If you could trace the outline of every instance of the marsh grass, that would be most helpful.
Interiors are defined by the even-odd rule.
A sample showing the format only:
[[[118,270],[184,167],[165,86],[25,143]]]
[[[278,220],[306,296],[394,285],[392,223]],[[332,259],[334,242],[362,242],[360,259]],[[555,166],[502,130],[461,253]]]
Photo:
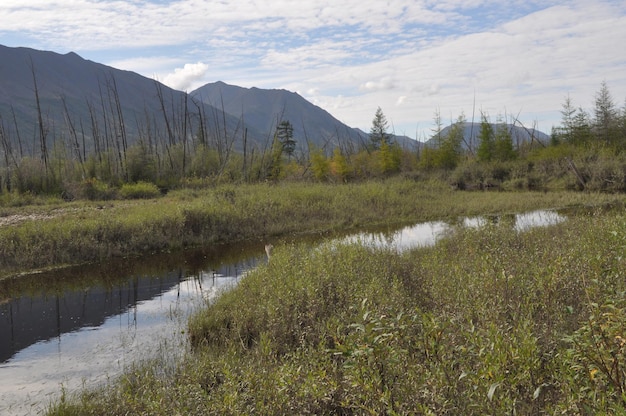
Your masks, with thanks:
[[[504,225],[461,230],[432,246],[401,253],[379,248],[367,248],[355,244],[285,245],[275,248],[270,263],[253,271],[234,289],[224,294],[189,321],[189,330],[193,351],[169,374],[159,374],[157,363],[140,366],[109,387],[58,403],[49,414],[421,414],[623,414],[626,410],[624,398],[626,303],[626,216],[622,210],[573,216],[562,224],[520,232]]]
[[[516,212],[532,209],[569,207],[590,204],[622,204],[623,197],[617,195],[562,192],[539,193],[487,192],[457,192],[438,182],[416,182],[411,180],[395,178],[387,181],[337,185],[292,183],[245,185],[224,185],[209,189],[188,189],[171,192],[165,196],[144,200],[63,202],[56,201],[23,207],[4,207],[0,213],[0,273],[5,276],[21,271],[59,265],[101,261],[116,257],[134,256],[189,247],[248,240],[262,241],[290,235],[354,229],[366,226],[404,224],[437,219],[452,219],[462,216]],[[144,188],[136,186],[138,192]]]

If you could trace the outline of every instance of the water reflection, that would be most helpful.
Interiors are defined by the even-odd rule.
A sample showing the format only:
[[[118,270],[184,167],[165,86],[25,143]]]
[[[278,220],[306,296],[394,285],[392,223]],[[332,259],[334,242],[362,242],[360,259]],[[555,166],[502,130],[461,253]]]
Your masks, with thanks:
[[[440,239],[453,232],[456,227],[473,228],[480,228],[490,225],[507,226],[517,232],[522,232],[535,227],[554,225],[566,220],[565,216],[555,211],[545,210],[539,210],[525,213],[484,217],[484,216],[461,218],[455,223],[448,223],[440,221],[421,223],[405,227],[400,230],[365,232],[339,240],[343,242],[358,242],[365,245],[378,248],[385,247],[399,252],[415,248],[432,246]]]
[[[115,287],[96,286],[74,291],[68,290],[58,293],[42,293],[37,296],[12,299],[0,306],[0,333],[5,334],[0,341],[0,362],[6,362],[18,351],[40,341],[44,341],[59,337],[63,334],[85,327],[100,327],[107,317],[120,314],[138,303],[163,294],[179,283],[182,278],[181,273],[169,273],[161,276],[133,277]]]
[[[545,210],[541,211],[537,211],[526,213],[516,215],[515,230],[519,232],[527,230],[531,228],[545,226],[555,225],[566,220],[564,216],[555,211],[548,211]]]
[[[442,222],[427,222],[405,227],[399,230],[384,232],[370,232],[362,233],[339,240],[348,243],[357,242],[364,245],[380,248],[386,247],[394,249],[398,251],[402,251],[417,247],[434,245],[436,241],[448,232],[450,228],[449,224]]]
[[[186,340],[181,331],[190,312],[213,297],[223,288],[235,283],[247,271],[265,259],[252,247],[223,248],[217,252],[200,251],[179,253],[170,257],[161,255],[143,262],[123,261],[94,269],[89,267],[24,277],[11,281],[0,281],[0,298],[5,299],[0,306],[0,415],[41,414],[48,403],[57,397],[62,384],[69,392],[102,382],[116,375],[138,360],[163,355],[170,361],[186,351]],[[41,282],[50,283],[46,289],[40,289]]]

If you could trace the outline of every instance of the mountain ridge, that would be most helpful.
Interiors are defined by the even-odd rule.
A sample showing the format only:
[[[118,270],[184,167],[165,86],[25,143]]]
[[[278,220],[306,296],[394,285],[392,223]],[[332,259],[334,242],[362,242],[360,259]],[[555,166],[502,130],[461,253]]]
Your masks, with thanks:
[[[325,148],[329,143],[332,147],[350,143],[358,143],[364,139],[357,130],[346,125],[338,120],[327,111],[313,104],[295,92],[282,89],[262,89],[255,87],[247,88],[228,84],[222,81],[218,81],[213,83],[209,83],[191,92],[191,96],[211,105],[221,108],[226,112],[234,116],[243,118],[245,123],[250,123],[256,126],[261,130],[273,134],[278,124],[283,121],[288,121],[293,125],[294,137],[301,146],[313,139],[318,146]]]
[[[39,134],[35,91],[39,94],[40,104],[45,131],[51,138],[67,136],[70,124],[87,138],[85,146],[93,148],[98,135],[128,135],[128,145],[147,139],[164,144],[183,139],[188,140],[198,133],[201,124],[198,120],[206,117],[204,130],[242,151],[244,134],[248,145],[266,149],[271,142],[277,125],[286,120],[292,124],[298,148],[306,153],[312,144],[330,153],[337,146],[353,152],[370,143],[368,133],[344,124],[329,112],[305,99],[296,92],[280,89],[243,88],[220,81],[208,83],[188,93],[172,89],[157,81],[131,71],[123,70],[85,59],[75,52],[63,54],[22,47],[14,48],[0,45],[0,127],[9,140],[31,140]],[[415,149],[424,144],[408,137],[393,135],[394,141],[404,147]],[[475,142],[479,123],[474,123],[474,132],[465,138],[470,142]],[[34,140],[29,150],[25,153],[36,154]],[[549,136],[537,131],[538,138],[544,140]],[[524,135],[517,132],[513,140]]]
[[[5,134],[14,142],[21,137],[35,137],[39,135],[37,102],[35,96],[37,91],[45,131],[51,138],[67,136],[70,122],[75,126],[82,126],[82,134],[87,137],[87,147],[93,148],[97,136],[106,134],[127,135],[129,146],[150,135],[159,135],[158,141],[171,141],[171,125],[178,126],[176,134],[192,136],[199,128],[200,113],[206,115],[205,128],[210,134],[219,135],[237,150],[242,150],[244,133],[248,145],[266,149],[280,120],[290,120],[302,151],[308,150],[309,143],[331,150],[335,146],[354,146],[366,140],[359,131],[342,123],[325,110],[312,104],[296,93],[281,89],[265,90],[255,87],[249,89],[229,85],[221,81],[210,83],[189,94],[172,89],[159,82],[131,71],[122,70],[85,59],[73,51],[65,54],[22,47],[14,48],[0,45],[0,122]],[[184,108],[198,113],[189,118],[190,126],[176,111]],[[251,105],[243,113],[241,101],[244,97]],[[219,96],[202,93],[216,88],[220,91]],[[121,130],[115,133],[108,133],[97,129]],[[34,142],[27,153],[36,154]]]
[[[172,140],[171,135],[175,133],[180,136],[191,133],[198,128],[198,123],[182,119],[181,112],[185,109],[197,111],[186,93],[172,89],[161,83],[131,71],[122,70],[84,59],[74,52],[63,54],[26,48],[11,48],[0,45],[0,119],[4,133],[14,141],[20,137],[32,137],[37,135],[38,123],[36,92],[38,96],[45,129],[52,137],[68,135],[68,122],[83,126],[83,133],[93,142],[98,135],[114,134],[106,130],[119,130],[116,134],[127,134],[130,145],[151,134],[155,136],[154,140]],[[202,113],[215,115],[214,124],[226,123],[228,134],[233,135],[237,131],[239,120],[227,114],[221,115],[218,109],[202,104]],[[261,140],[262,135],[250,127],[250,140]],[[224,131],[222,127],[214,131]]]

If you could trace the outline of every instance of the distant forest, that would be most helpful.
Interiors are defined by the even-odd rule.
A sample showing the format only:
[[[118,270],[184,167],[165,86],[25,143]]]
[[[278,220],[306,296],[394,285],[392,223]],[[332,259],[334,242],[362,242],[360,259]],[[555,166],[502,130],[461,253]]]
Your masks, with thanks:
[[[590,114],[567,97],[561,107],[561,125],[552,129],[550,140],[532,140],[522,143],[513,142],[506,120],[499,119],[493,122],[487,114],[482,114],[476,145],[468,145],[464,134],[465,116],[461,115],[444,133],[440,116],[436,113],[434,119],[433,138],[427,143],[410,147],[397,143],[388,131],[388,122],[381,108],[376,109],[369,134],[361,143],[348,142],[329,148],[320,148],[312,144],[296,146],[291,121],[282,119],[273,132],[269,132],[266,146],[248,149],[244,142],[243,149],[235,149],[231,137],[217,129],[209,129],[209,120],[200,116],[192,131],[186,121],[196,116],[195,109],[181,106],[171,118],[162,120],[168,129],[167,141],[156,141],[147,130],[129,145],[118,94],[109,95],[110,118],[107,126],[91,126],[90,130],[96,132],[105,128],[113,132],[94,137],[94,146],[85,145],[86,126],[77,125],[67,118],[67,134],[49,137],[35,84],[35,99],[38,112],[38,131],[32,141],[31,152],[25,152],[22,137],[10,137],[10,114],[0,114],[0,204],[15,204],[26,196],[58,196],[67,200],[80,199],[104,200],[118,198],[151,197],[175,188],[212,186],[221,183],[245,183],[263,181],[318,181],[339,183],[384,178],[398,174],[413,180],[431,180],[444,181],[454,188],[469,190],[551,190],[561,189],[615,192],[626,192],[626,107],[617,107],[606,83],[602,82]]]

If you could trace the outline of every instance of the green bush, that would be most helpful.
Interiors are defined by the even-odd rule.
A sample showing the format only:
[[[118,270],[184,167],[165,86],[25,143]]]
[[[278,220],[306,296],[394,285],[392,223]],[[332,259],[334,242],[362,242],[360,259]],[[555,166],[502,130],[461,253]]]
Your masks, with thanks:
[[[574,334],[565,338],[570,347],[567,351],[567,365],[564,370],[563,387],[568,393],[568,409],[587,414],[623,414],[626,408],[626,300],[623,293],[616,300],[608,299],[601,305],[593,302],[590,306],[590,313],[588,318]]]
[[[82,199],[93,200],[91,201],[99,200],[101,201],[114,199],[117,197],[117,193],[116,189],[111,187],[107,183],[102,182],[95,178],[93,178],[82,181],[79,186],[77,198]]]
[[[18,207],[30,205],[35,205],[38,198],[29,192],[22,193],[18,192],[2,192],[0,195],[0,206],[5,207]]]
[[[154,184],[146,182],[139,182],[132,184],[123,184],[120,190],[120,194],[123,199],[146,199],[155,198],[161,195],[159,188]]]

